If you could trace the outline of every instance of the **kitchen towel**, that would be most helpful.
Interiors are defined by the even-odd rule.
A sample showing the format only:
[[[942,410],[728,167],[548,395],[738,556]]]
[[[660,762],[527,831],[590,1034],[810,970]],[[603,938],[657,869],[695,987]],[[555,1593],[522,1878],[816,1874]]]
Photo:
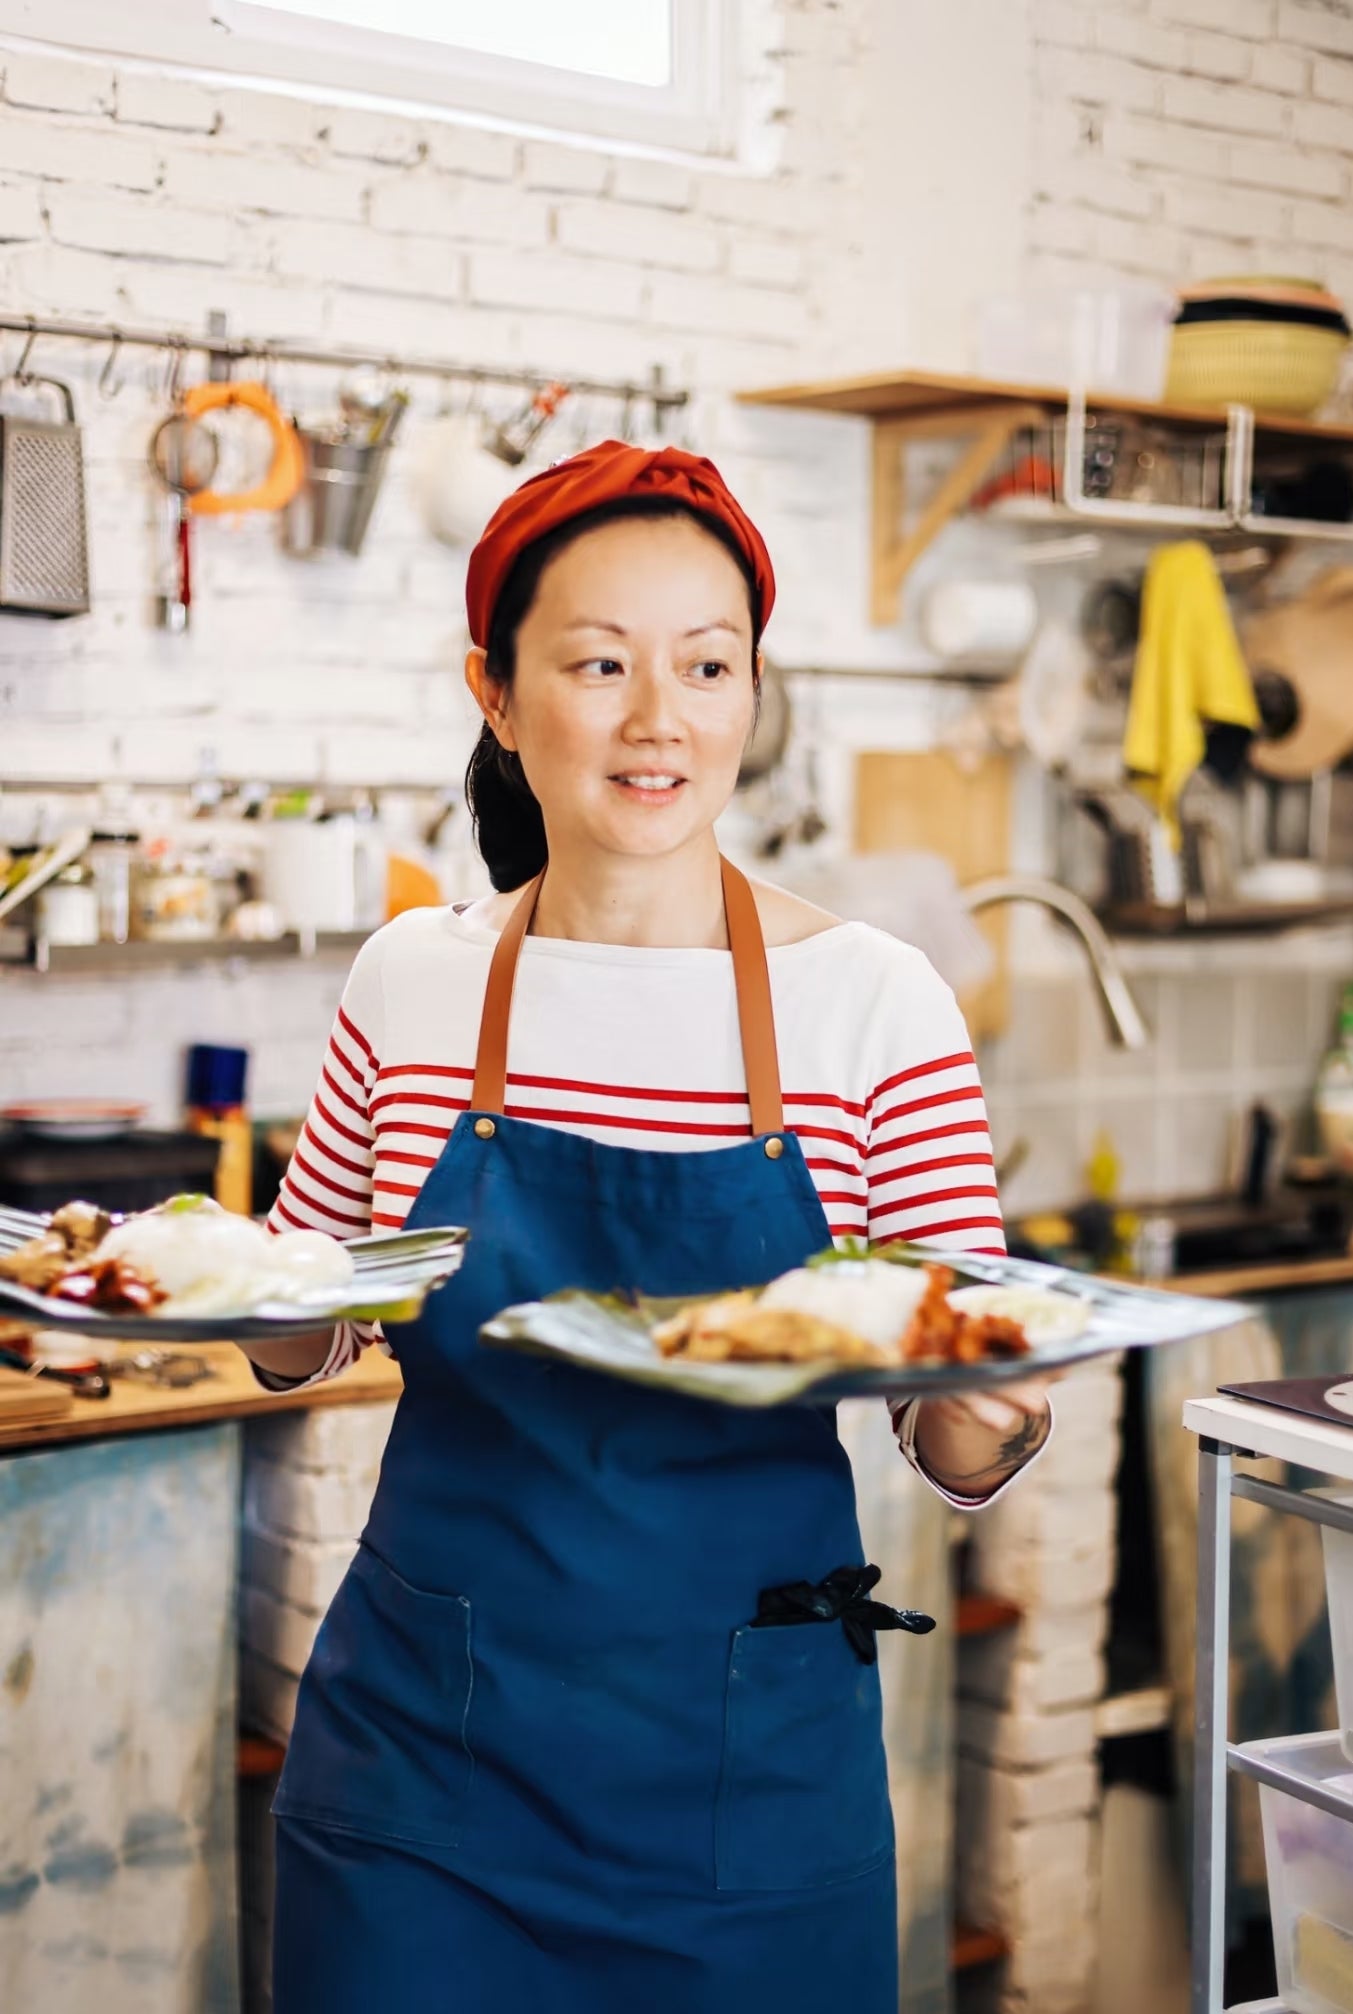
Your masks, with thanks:
[[[1177,805],[1184,785],[1205,754],[1204,723],[1221,723],[1254,730],[1260,723],[1252,686],[1213,557],[1201,542],[1189,541],[1158,548],[1149,562],[1144,585],[1141,628],[1123,747],[1124,765],[1162,818],[1172,848],[1180,849]]]

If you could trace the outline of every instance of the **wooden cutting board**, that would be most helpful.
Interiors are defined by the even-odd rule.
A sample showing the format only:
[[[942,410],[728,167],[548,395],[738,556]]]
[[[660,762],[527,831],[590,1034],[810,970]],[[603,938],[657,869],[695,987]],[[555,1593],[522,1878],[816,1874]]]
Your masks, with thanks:
[[[1278,741],[1254,740],[1248,756],[1253,769],[1278,780],[1302,780],[1333,767],[1353,750],[1353,567],[1337,567],[1316,578],[1299,598],[1256,613],[1242,626],[1241,644],[1252,676],[1271,670],[1286,678],[1295,690],[1300,713],[1294,729]]]
[[[73,1405],[72,1395],[67,1387],[48,1378],[38,1378],[5,1366],[0,1366],[0,1427],[17,1427],[44,1422],[67,1413]]]
[[[1009,870],[1011,827],[1011,764],[1007,756],[985,755],[975,768],[962,767],[944,750],[920,752],[864,751],[857,756],[854,845],[860,853],[917,849],[939,854],[951,864],[960,885]],[[990,943],[997,962],[992,979],[960,1001],[974,1041],[1001,1033],[1008,1021],[1007,912],[1003,906],[973,919]]]

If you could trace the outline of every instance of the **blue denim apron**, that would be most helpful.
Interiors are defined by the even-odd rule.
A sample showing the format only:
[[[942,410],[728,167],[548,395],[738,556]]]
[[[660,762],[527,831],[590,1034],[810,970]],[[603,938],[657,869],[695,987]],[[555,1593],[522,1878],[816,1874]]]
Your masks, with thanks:
[[[851,1476],[830,1409],[740,1411],[481,1346],[476,1332],[500,1308],[568,1286],[681,1295],[764,1281],[829,1243],[828,1226],[796,1138],[783,1131],[765,955],[750,889],[725,865],[725,892],[752,1111],[752,1138],[729,1149],[677,1154],[611,1146],[502,1115],[511,984],[535,889],[499,939],[486,997],[475,1092],[410,1213],[409,1226],[462,1223],[473,1231],[464,1267],[393,1340],[405,1381],[366,1534],[322,1627],[305,1677],[278,1796],[275,2014],[739,2014],[769,2006],[781,2014],[896,2014],[897,1996],[893,1848],[876,1665],[860,1661],[842,1625],[751,1627],[762,1589],[822,1579],[862,1560]]]

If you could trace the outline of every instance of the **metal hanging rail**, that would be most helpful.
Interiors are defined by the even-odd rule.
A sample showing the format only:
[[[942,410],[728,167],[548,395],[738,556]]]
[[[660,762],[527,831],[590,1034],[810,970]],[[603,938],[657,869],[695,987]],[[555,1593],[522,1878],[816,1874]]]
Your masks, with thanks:
[[[110,360],[123,347],[149,348],[179,355],[192,353],[207,356],[212,377],[227,377],[237,363],[301,364],[347,368],[369,366],[400,376],[421,376],[476,385],[498,385],[537,390],[552,382],[551,373],[466,364],[432,357],[329,347],[282,339],[261,341],[227,336],[224,316],[212,315],[206,335],[7,312],[0,312],[0,332],[12,332],[31,339],[50,337],[110,346]],[[629,405],[651,406],[657,421],[689,404],[689,392],[666,385],[662,366],[655,366],[647,382],[568,378],[569,390],[579,394],[611,398]]]

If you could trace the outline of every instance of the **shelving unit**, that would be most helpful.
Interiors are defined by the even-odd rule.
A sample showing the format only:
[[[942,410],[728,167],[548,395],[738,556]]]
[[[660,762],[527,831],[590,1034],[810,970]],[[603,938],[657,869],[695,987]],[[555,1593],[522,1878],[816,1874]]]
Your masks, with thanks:
[[[1089,400],[1082,392],[943,374],[908,371],[766,388],[739,394],[742,403],[866,417],[872,424],[871,618],[880,627],[898,619],[903,583],[917,560],[952,519],[963,512],[1021,429],[1064,420],[1060,500],[1037,513],[1071,522],[1156,531],[1353,541],[1353,525],[1267,517],[1250,509],[1256,439],[1353,449],[1353,427],[1260,414],[1240,405],[1221,410],[1168,406],[1119,395],[1093,395],[1093,411],[1104,419],[1131,418],[1195,435],[1201,430],[1226,434],[1219,508],[1107,500],[1086,496],[1082,483]],[[918,441],[946,438],[969,442],[909,530],[903,530],[907,449]]]
[[[1235,1458],[1273,1457],[1353,1484],[1353,1431],[1275,1408],[1218,1396],[1185,1404],[1183,1426],[1199,1436],[1199,1511],[1192,1912],[1192,2014],[1287,2014],[1282,2000],[1272,1999],[1224,2010],[1227,1774],[1240,1773],[1353,1823],[1353,1797],[1274,1764],[1261,1752],[1263,1744],[1236,1745],[1229,1742],[1229,1636],[1231,1503],[1235,1496],[1315,1524],[1353,1533],[1353,1507],[1234,1473]]]
[[[122,944],[100,942],[89,946],[49,945],[37,938],[30,948],[19,932],[0,933],[0,975],[7,969],[55,975],[127,975],[155,969],[185,967],[205,963],[272,963],[330,953],[355,953],[372,932],[361,931],[288,933],[277,939],[257,942],[227,939],[191,940],[132,940]]]

